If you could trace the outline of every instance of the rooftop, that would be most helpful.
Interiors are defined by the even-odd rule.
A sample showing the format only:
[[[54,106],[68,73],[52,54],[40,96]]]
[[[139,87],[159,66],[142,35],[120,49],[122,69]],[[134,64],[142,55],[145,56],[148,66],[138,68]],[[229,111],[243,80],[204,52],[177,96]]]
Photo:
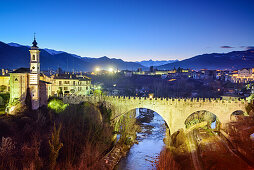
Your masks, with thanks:
[[[83,81],[88,81],[92,79],[86,76],[78,77],[76,75],[68,74],[61,74],[59,75],[55,75],[54,79],[69,79]]]
[[[30,69],[28,68],[21,68],[17,69],[14,71],[10,73],[30,73]]]

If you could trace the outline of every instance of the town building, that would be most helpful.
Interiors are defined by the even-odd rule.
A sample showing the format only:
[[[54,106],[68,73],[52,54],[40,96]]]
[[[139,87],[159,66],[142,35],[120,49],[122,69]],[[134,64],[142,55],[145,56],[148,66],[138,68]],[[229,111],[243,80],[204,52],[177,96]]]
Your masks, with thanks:
[[[30,50],[30,68],[20,68],[10,72],[6,70],[2,69],[2,73],[0,76],[0,92],[10,93],[10,103],[17,101],[19,101],[24,104],[26,96],[27,96],[28,92],[30,93],[32,102],[32,109],[37,109],[43,105],[47,105],[47,101],[49,96],[70,95],[74,94],[77,95],[89,95],[91,88],[91,79],[88,77],[80,75],[66,74],[57,74],[50,76],[44,75],[46,74],[41,73],[40,66],[40,51],[37,45],[36,39],[34,37],[33,45]]]
[[[10,91],[10,85],[9,80],[10,82],[10,77],[9,73],[4,70],[6,69],[2,69],[2,74],[0,76],[0,92],[4,92],[5,93]]]
[[[51,94],[52,96],[67,95],[74,95],[72,94],[79,95],[90,95],[91,87],[91,78],[84,76],[78,76],[71,74],[57,74],[53,76],[51,81],[52,83],[52,89]]]
[[[245,68],[234,72],[233,73],[231,79],[232,82],[237,83],[248,83],[252,81],[254,81],[254,68],[250,68],[250,69]]]
[[[24,102],[28,92],[30,93],[32,102],[32,109],[37,109],[41,106],[46,104],[47,103],[48,95],[47,93],[50,88],[50,83],[42,81],[40,81],[40,51],[37,45],[35,38],[34,37],[33,45],[29,51],[30,51],[30,68],[20,68],[10,73],[10,78],[9,82],[10,86],[10,103],[16,101],[14,100],[19,100],[23,103]]]

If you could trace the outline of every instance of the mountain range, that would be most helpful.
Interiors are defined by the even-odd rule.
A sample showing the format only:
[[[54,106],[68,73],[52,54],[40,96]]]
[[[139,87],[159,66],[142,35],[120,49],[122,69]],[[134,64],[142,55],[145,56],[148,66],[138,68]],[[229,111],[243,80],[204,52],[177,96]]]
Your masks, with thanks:
[[[140,68],[147,71],[149,66],[156,66],[157,69],[162,70],[166,70],[180,67],[192,69],[196,70],[203,69],[225,69],[232,70],[244,68],[250,68],[254,67],[254,49],[250,49],[245,51],[235,51],[227,53],[219,53],[205,54],[192,57],[181,61],[175,60],[170,60],[156,61],[150,60],[135,62],[127,62],[120,59],[110,58],[106,57],[106,56],[98,58],[84,57],[75,54],[71,54],[63,51],[58,51],[51,49],[44,48],[46,49],[40,49],[41,63],[41,70],[56,70],[60,67],[62,70],[69,71],[93,71],[97,67],[99,67],[106,70],[111,67],[121,70],[136,70]],[[10,43],[8,44],[0,41],[0,68],[16,69],[22,67],[29,67],[30,54],[29,53],[30,46],[26,46],[15,43]]]
[[[254,66],[254,49],[248,49],[250,50],[242,51],[234,51],[227,53],[218,53],[206,54],[200,55],[193,57],[180,61],[163,65],[157,67],[157,69],[165,70],[170,69],[181,67],[182,68],[187,68],[195,70],[206,69],[217,70],[215,69],[228,70],[235,70],[245,68],[253,68]]]
[[[154,60],[156,61],[149,59],[151,60],[146,60],[138,62],[135,63],[138,63],[146,67],[155,66],[166,65],[164,64],[173,63],[178,61],[180,60]]]
[[[127,62],[120,59],[110,58],[105,56],[100,58],[95,58],[83,57],[73,54],[68,53],[63,51],[58,51],[50,49],[40,49],[40,54],[41,70],[56,70],[60,67],[62,70],[69,71],[94,71],[95,67],[99,67],[106,70],[111,67],[115,69],[123,70],[125,69],[132,70],[136,70],[140,68],[146,69],[146,67],[138,63],[132,62]],[[29,52],[30,46],[26,46],[20,45],[16,43],[11,43],[7,44],[0,41],[0,68],[16,69],[21,67],[25,67],[29,68],[30,55]]]

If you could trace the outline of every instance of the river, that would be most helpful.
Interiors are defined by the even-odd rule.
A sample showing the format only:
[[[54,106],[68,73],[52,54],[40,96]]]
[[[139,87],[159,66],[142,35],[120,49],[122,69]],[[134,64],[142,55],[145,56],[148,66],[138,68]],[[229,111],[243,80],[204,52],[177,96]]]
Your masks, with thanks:
[[[154,115],[153,117],[149,123],[142,123],[141,126],[142,132],[138,133],[137,134],[137,140],[139,143],[132,146],[129,152],[126,157],[125,157],[121,160],[116,168],[116,169],[123,170],[144,170],[155,169],[155,165],[153,162],[156,160],[164,146],[163,138],[165,137],[165,133],[166,129],[163,118],[156,113],[154,111]]]

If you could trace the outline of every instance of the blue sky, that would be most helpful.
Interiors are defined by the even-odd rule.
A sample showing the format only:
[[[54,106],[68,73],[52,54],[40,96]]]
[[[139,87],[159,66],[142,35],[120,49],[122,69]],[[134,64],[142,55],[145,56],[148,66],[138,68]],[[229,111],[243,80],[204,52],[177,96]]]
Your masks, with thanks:
[[[48,48],[65,51],[83,56],[96,57],[107,56],[111,58],[119,58],[129,61],[137,61],[151,59],[155,60],[182,59],[188,58],[199,54],[217,52],[227,52],[235,50],[244,50],[249,46],[254,46],[254,0],[124,0],[67,0],[45,0],[41,1],[33,0],[0,0],[0,41],[7,42],[15,42],[26,45],[32,44],[33,34],[35,31],[40,48]]]

